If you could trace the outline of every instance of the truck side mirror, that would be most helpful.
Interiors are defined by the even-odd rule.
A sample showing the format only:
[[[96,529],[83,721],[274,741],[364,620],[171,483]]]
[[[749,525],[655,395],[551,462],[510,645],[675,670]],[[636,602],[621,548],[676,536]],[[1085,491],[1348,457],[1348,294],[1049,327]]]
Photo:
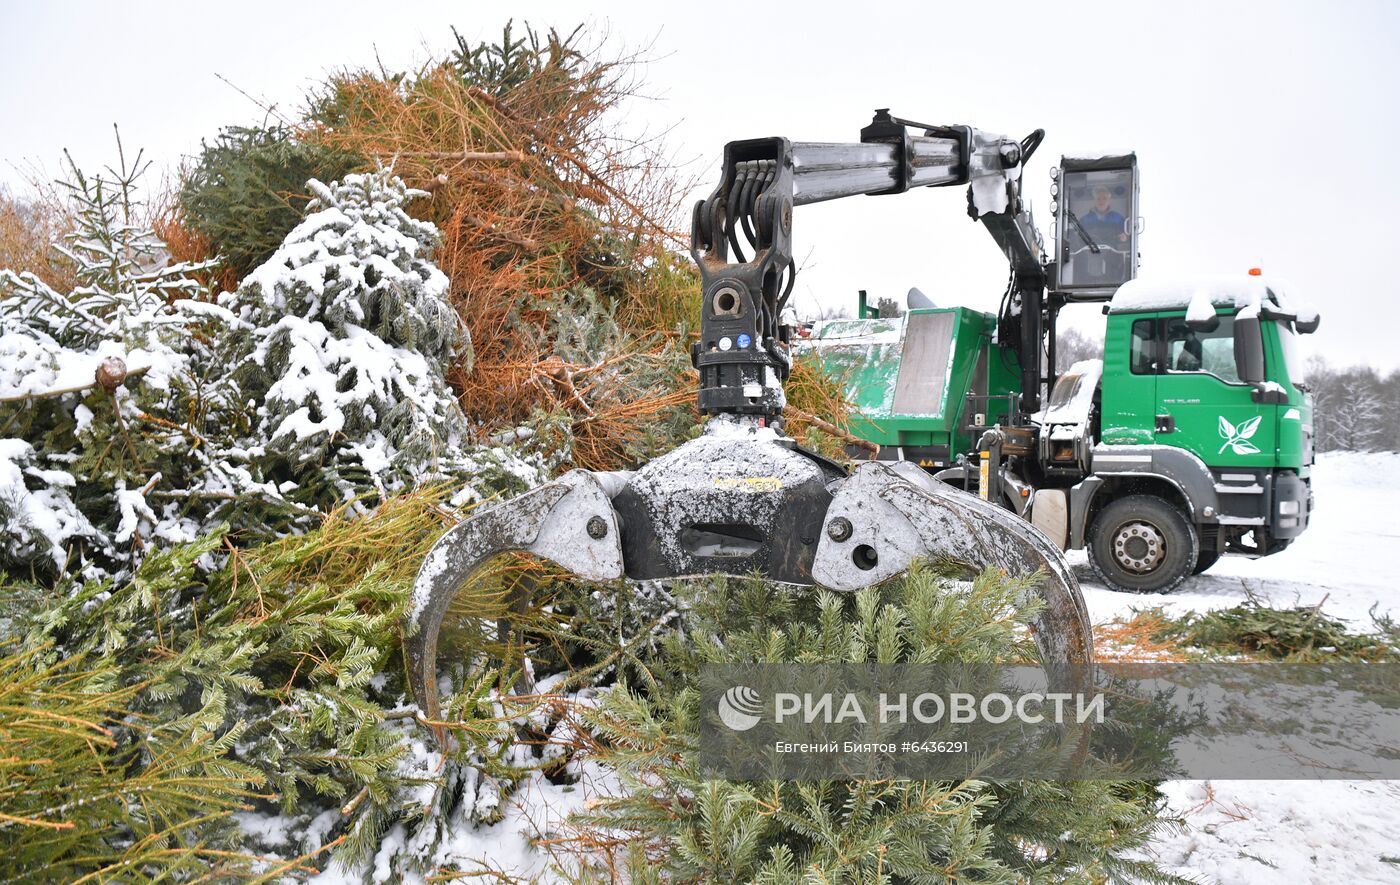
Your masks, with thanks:
[[[1315,312],[1308,312],[1304,313],[1300,313],[1294,322],[1294,326],[1299,334],[1311,334],[1315,332],[1320,324],[1320,315]]]
[[[1219,319],[1218,315],[1212,312],[1209,318],[1193,318],[1188,315],[1185,321],[1185,323],[1190,330],[1200,333],[1207,333],[1215,331],[1219,326]]]
[[[1265,378],[1261,322],[1256,312],[1253,316],[1238,315],[1233,323],[1234,345],[1234,353],[1237,371],[1242,381],[1256,385],[1262,384]]]

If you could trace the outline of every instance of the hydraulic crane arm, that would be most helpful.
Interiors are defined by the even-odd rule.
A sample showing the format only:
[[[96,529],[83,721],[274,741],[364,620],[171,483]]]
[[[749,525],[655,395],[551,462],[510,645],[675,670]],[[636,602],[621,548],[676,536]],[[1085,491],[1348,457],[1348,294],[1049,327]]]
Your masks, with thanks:
[[[1011,328],[1003,330],[1002,344],[1031,354],[1032,376],[1024,386],[1027,397],[1039,399],[1039,322],[1019,323],[1017,317],[1038,317],[1045,281],[1040,237],[1020,199],[1020,168],[1044,137],[1041,129],[1020,141],[963,126],[932,126],[894,117],[882,109],[862,131],[860,143],[792,142],[782,137],[731,142],[725,148],[722,180],[712,195],[694,208],[691,249],[703,278],[702,335],[692,354],[701,375],[700,408],[705,414],[738,413],[779,420],[783,405],[781,383],[789,373],[788,334],[779,319],[794,284],[796,271],[792,256],[792,210],[796,206],[852,196],[903,193],[911,188],[968,185],[968,214],[982,221],[1011,263],[1014,295],[1004,312]]]

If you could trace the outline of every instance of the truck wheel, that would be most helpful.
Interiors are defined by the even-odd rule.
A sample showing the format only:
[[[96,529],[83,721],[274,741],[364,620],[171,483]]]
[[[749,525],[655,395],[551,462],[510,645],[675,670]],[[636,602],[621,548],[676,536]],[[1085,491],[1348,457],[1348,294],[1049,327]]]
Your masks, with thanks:
[[[1219,551],[1202,549],[1199,554],[1194,568],[1192,574],[1197,575],[1205,572],[1217,562],[1221,555]]]
[[[1112,589],[1133,592],[1168,592],[1180,584],[1195,568],[1200,556],[1199,543],[1195,530],[1177,507],[1160,498],[1149,495],[1132,495],[1112,502],[1099,513],[1090,527],[1088,540],[1089,558],[1095,573]]]

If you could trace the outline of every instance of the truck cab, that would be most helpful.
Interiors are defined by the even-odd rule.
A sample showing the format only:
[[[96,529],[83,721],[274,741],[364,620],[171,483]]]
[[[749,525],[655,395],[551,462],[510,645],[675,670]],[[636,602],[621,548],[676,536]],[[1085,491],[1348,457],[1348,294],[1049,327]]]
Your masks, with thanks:
[[[1317,328],[1317,314],[1291,306],[1281,290],[1257,275],[1174,281],[1133,280],[1119,288],[1109,304],[1104,356],[1093,427],[1084,428],[1091,442],[1085,478],[1069,490],[1072,546],[1087,546],[1094,568],[1110,586],[1143,591],[1170,589],[1188,574],[1202,572],[1227,552],[1263,557],[1283,549],[1306,528],[1311,510],[1312,406],[1296,336]]]

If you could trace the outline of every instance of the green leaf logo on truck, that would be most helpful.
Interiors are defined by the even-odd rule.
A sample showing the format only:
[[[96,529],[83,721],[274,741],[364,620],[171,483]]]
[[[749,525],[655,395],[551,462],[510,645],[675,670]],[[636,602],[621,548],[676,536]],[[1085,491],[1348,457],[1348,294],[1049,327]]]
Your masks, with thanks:
[[[1258,453],[1262,451],[1250,441],[1257,431],[1261,422],[1262,416],[1256,416],[1235,427],[1223,414],[1219,419],[1219,433],[1225,440],[1218,452],[1223,454],[1226,448],[1231,448],[1236,455],[1246,455]]]

